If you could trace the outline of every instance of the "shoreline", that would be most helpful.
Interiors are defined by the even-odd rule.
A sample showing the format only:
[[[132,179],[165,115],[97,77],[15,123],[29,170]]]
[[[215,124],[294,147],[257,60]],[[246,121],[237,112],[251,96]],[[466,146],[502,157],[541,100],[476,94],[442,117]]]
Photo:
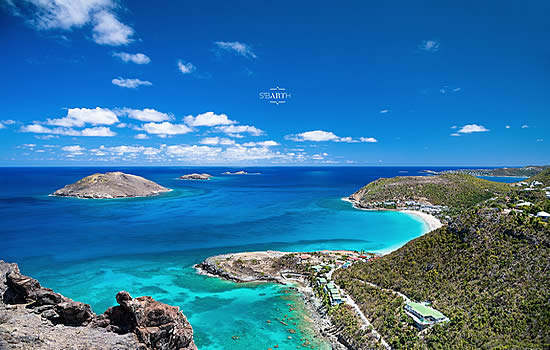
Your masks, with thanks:
[[[300,274],[290,271],[283,270],[274,275],[269,275],[260,278],[256,277],[250,277],[244,278],[218,268],[215,259],[225,259],[236,255],[263,254],[272,257],[280,257],[289,254],[299,254],[301,253],[291,252],[269,251],[251,252],[245,252],[229,254],[225,254],[209,257],[202,262],[193,266],[196,272],[201,275],[217,278],[236,283],[271,283],[290,288],[295,290],[303,303],[304,309],[308,312],[303,317],[304,321],[309,323],[309,328],[313,335],[325,341],[334,350],[346,350],[346,346],[339,341],[338,337],[327,333],[328,329],[334,325],[321,301],[315,294],[312,287],[308,285],[307,281]],[[344,252],[342,251],[332,251],[335,252]]]
[[[417,218],[421,220],[426,226],[428,230],[422,234],[422,235],[437,229],[443,226],[443,225],[439,219],[432,215],[421,211],[416,210],[402,209],[387,209],[381,208],[373,209],[363,208],[358,205],[356,201],[349,199],[349,197],[345,197],[340,199],[345,202],[351,203],[355,209],[367,211],[386,211],[401,212]]]

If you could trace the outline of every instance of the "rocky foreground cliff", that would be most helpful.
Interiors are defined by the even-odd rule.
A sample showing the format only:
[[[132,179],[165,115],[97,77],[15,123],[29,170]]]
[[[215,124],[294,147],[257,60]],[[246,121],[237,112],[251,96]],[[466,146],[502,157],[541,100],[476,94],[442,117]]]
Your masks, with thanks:
[[[164,187],[154,182],[139,176],[128,174],[121,172],[108,172],[103,174],[97,173],[86,177],[72,184],[67,185],[53,193],[54,196],[73,197],[79,198],[102,199],[124,198],[133,197],[144,197],[157,195],[161,193],[170,191],[170,189]]]
[[[0,349],[42,349],[46,350],[71,349],[109,349],[124,350],[128,349],[151,350],[196,350],[192,328],[186,317],[180,312],[179,308],[161,303],[148,296],[132,298],[128,292],[119,292],[116,296],[117,305],[110,308],[101,315],[94,314],[89,304],[74,301],[48,288],[42,287],[38,281],[21,274],[17,265],[0,261]]]

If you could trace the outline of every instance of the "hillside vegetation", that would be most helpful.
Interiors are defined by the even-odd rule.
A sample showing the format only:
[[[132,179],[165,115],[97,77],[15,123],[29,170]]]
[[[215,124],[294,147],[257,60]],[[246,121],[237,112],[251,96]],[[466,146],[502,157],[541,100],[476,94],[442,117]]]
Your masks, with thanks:
[[[498,195],[505,195],[511,191],[511,185],[489,181],[469,175],[456,173],[454,174],[445,174],[433,176],[410,176],[390,178],[382,178],[372,182],[362,188],[350,197],[360,204],[365,204],[371,202],[398,200],[402,201],[413,200],[424,202],[428,202],[434,205],[446,205],[452,207],[466,207],[471,206]]]
[[[484,348],[548,348],[550,344],[550,232],[548,225],[535,218],[522,215],[507,215],[488,208],[470,210],[454,219],[450,225],[434,231],[408,243],[399,250],[372,263],[356,264],[348,269],[338,270],[334,277],[338,284],[346,289],[366,313],[372,315],[385,315],[379,331],[391,340],[392,345],[397,348],[479,349]],[[424,338],[416,336],[411,325],[404,324],[400,304],[393,300],[387,302],[373,293],[372,288],[357,281],[368,281],[381,287],[401,292],[416,300],[427,300],[451,319],[450,323],[434,327]]]
[[[550,169],[546,169],[546,170],[536,175],[529,178],[530,179],[525,180],[526,182],[539,181],[543,183],[545,187],[546,186],[550,186]]]

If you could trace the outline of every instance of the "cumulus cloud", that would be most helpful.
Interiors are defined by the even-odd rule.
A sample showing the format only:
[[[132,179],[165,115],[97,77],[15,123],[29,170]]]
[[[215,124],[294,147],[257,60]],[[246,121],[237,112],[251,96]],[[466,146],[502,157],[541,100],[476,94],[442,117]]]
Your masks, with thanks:
[[[149,136],[145,135],[147,134],[141,133],[139,134],[137,134],[133,137],[136,139],[149,139]]]
[[[155,123],[151,122],[143,125],[142,127],[144,131],[145,131],[149,134],[155,134],[163,136],[170,135],[186,134],[193,130],[184,124],[173,124],[169,122]]]
[[[217,147],[201,146],[194,145],[190,146],[186,145],[173,145],[165,147],[165,152],[168,156],[172,157],[176,157],[194,160],[215,160],[222,151],[222,148]]]
[[[150,58],[144,54],[140,53],[132,54],[124,52],[115,52],[112,56],[120,58],[122,61],[127,62],[132,62],[136,64],[147,64],[151,62]]]
[[[94,15],[94,24],[92,37],[96,43],[104,45],[109,45],[113,46],[126,45],[133,41],[131,38],[134,32],[132,28],[120,22],[111,11],[100,11]]]
[[[116,133],[111,130],[107,127],[95,127],[93,128],[87,128],[82,130],[81,132],[81,136],[106,137],[112,137],[117,135]]]
[[[4,126],[0,121],[0,129],[3,129],[7,127],[5,126]]]
[[[247,125],[229,125],[227,126],[219,126],[215,128],[218,131],[222,132],[231,137],[242,138],[242,133],[247,133],[253,136],[260,136],[264,134],[264,131],[253,126]]]
[[[482,132],[486,132],[491,131],[482,125],[474,124],[473,124],[464,125],[459,131],[458,129],[458,133],[469,134],[469,133]]]
[[[286,139],[299,142],[309,141],[316,142],[324,142],[328,141],[350,143],[355,143],[362,142],[373,143],[378,141],[375,138],[371,137],[360,137],[358,140],[351,137],[340,137],[335,134],[331,132],[320,130],[315,130],[297,134],[284,136]]]
[[[199,143],[207,145],[234,145],[236,141],[227,138],[213,137],[207,137],[199,141]]]
[[[216,114],[213,112],[205,112],[207,113],[200,114],[195,117],[191,115],[184,117],[184,121],[190,126],[209,126],[226,125],[230,125],[238,122],[231,120],[230,121],[227,115],[223,114]]]
[[[47,119],[47,124],[51,125],[67,127],[82,127],[86,124],[99,125],[111,125],[119,121],[115,113],[109,109],[97,107],[95,109],[81,108],[69,108],[66,117],[58,119]]]
[[[277,146],[281,145],[277,142],[272,140],[266,140],[268,141],[254,142],[248,142],[243,144],[242,146],[247,147],[270,147]]]
[[[61,148],[62,151],[67,152],[73,155],[82,155],[86,148],[83,147],[79,145],[72,145],[70,146],[66,146]]]
[[[379,113],[381,114],[385,114],[389,112],[389,110],[387,109],[382,109],[384,110],[380,110]]]
[[[140,86],[150,86],[153,84],[149,81],[143,81],[139,79],[135,78],[136,79],[128,79],[120,77],[113,79],[112,80],[112,84],[122,87],[127,88],[132,88],[132,89],[136,88]]]
[[[65,128],[59,127],[53,128],[45,127],[39,124],[32,124],[21,127],[21,131],[25,132],[41,134],[60,135],[69,136],[87,136],[110,137],[118,135],[107,127],[100,127],[86,128],[82,130],[76,130],[72,128]]]
[[[439,50],[440,44],[438,41],[432,40],[424,40],[419,46],[420,49],[429,52],[435,52]]]
[[[256,58],[257,56],[253,51],[250,46],[244,43],[236,41],[230,42],[218,41],[214,43],[217,49],[229,52],[248,58]]]
[[[179,59],[177,63],[179,71],[184,74],[189,74],[196,70],[196,68],[193,64],[189,62],[185,63],[184,61],[180,60]]]
[[[8,0],[6,3],[12,14],[25,18],[28,23],[39,30],[70,30],[88,25],[92,25],[92,36],[94,41],[99,44],[106,45],[126,45],[132,41],[131,37],[134,33],[132,28],[120,22],[116,17],[114,10],[118,8],[118,3],[113,0]]]
[[[510,125],[506,125],[505,127],[506,129],[510,129]]]
[[[137,109],[124,108],[116,110],[117,115],[122,116],[127,116],[130,118],[146,122],[159,122],[171,120],[175,119],[171,114],[167,114],[156,110],[148,108],[142,109]]]
[[[379,141],[376,138],[372,137],[360,137],[360,142],[369,143],[376,143]]]
[[[527,125],[522,125],[521,128],[524,129],[530,127]]]

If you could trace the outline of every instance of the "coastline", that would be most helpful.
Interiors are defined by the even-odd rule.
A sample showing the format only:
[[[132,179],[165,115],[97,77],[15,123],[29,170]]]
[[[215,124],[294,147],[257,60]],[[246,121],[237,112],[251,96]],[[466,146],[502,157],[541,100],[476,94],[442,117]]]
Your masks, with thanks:
[[[340,199],[345,202],[351,203],[355,209],[369,211],[388,211],[401,212],[415,217],[419,219],[424,222],[425,226],[427,227],[427,231],[422,234],[430,232],[439,228],[443,226],[443,225],[439,219],[432,215],[421,211],[416,210],[400,209],[373,209],[363,208],[357,205],[356,201],[349,199],[348,196]]]
[[[338,337],[327,332],[333,325],[332,321],[323,305],[322,300],[316,296],[313,289],[300,274],[285,270],[280,271],[276,274],[269,274],[260,277],[245,274],[237,275],[219,268],[216,259],[225,260],[229,257],[233,258],[236,256],[248,256],[259,257],[259,255],[277,258],[289,254],[295,254],[295,252],[289,252],[269,251],[251,252],[245,252],[213,256],[200,263],[193,266],[197,273],[205,276],[217,278],[236,283],[273,283],[293,289],[297,291],[307,313],[301,316],[309,323],[309,328],[314,336],[324,340],[334,350],[346,350],[346,346],[339,341]]]

